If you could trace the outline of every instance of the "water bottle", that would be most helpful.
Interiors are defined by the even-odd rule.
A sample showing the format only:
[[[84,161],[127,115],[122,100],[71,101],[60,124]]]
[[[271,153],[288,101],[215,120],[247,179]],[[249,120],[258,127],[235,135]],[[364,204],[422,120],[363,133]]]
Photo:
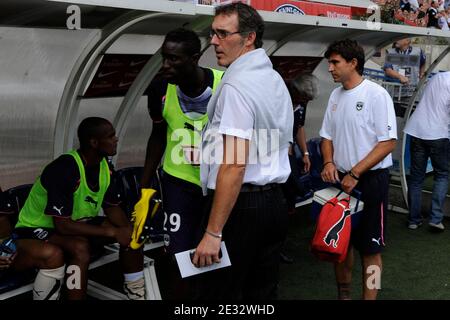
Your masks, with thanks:
[[[5,239],[0,245],[0,256],[5,257],[10,257],[15,254],[16,250],[15,236],[14,238],[12,235],[12,237]]]

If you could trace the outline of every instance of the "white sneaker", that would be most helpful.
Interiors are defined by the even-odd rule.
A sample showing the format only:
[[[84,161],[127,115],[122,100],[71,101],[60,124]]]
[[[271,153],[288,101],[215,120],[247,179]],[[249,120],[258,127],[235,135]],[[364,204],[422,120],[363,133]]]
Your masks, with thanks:
[[[145,300],[145,283],[144,278],[140,278],[140,279],[133,281],[128,282],[124,282],[124,291],[127,296],[129,300]]]
[[[429,221],[429,226],[436,229],[443,230],[445,229],[444,225],[441,223],[443,222],[441,222],[437,224],[430,222]]]
[[[422,222],[418,222],[420,223],[410,223],[408,226],[409,229],[414,230],[418,229],[422,224]]]

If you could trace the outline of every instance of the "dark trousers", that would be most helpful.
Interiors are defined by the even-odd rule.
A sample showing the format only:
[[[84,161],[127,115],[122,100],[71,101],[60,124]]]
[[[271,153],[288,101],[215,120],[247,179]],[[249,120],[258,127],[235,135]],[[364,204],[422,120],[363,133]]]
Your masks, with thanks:
[[[232,266],[205,273],[197,277],[198,283],[198,298],[205,300],[214,300],[229,299],[233,300],[252,299],[275,299],[277,295],[277,289],[279,278],[279,256],[287,231],[287,210],[286,201],[279,185],[271,189],[252,192],[241,192],[224,228],[222,233]],[[208,200],[204,217],[204,224],[206,227],[212,202],[212,194]]]

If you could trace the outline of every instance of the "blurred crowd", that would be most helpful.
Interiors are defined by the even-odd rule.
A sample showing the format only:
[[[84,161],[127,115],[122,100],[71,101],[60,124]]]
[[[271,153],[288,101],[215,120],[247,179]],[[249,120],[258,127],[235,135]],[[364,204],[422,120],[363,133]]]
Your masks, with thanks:
[[[445,30],[449,30],[450,18],[450,0],[372,0],[383,8],[382,22],[432,28]]]
[[[403,24],[413,26],[426,27],[445,30],[449,30],[450,20],[450,0],[370,0],[379,5],[382,11],[381,18],[383,23]],[[223,0],[175,0],[182,2],[188,2],[209,5],[215,5],[228,2]]]

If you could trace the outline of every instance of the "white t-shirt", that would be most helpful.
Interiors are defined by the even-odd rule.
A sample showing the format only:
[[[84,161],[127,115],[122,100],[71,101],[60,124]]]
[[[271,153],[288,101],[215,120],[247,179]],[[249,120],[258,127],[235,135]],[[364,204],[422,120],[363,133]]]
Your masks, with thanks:
[[[450,72],[437,73],[432,77],[426,86],[422,97],[416,109],[408,120],[404,129],[404,132],[415,137],[426,140],[434,140],[444,138],[448,138],[448,131],[450,119],[449,113],[450,111]]]
[[[446,17],[440,17],[438,20],[438,24],[441,30],[446,30],[446,31],[450,30],[449,26],[448,25],[448,21]]]
[[[243,182],[258,185],[265,185],[271,183],[285,183],[291,171],[288,154],[289,143],[292,139],[293,115],[291,98],[284,82],[279,74],[275,71],[268,57],[263,49],[257,49],[244,54],[232,63],[225,74],[218,89],[211,99],[208,107],[214,106],[214,111],[202,136],[202,161],[200,170],[203,189],[216,189],[217,174],[223,158],[223,142],[222,135],[234,136],[250,141],[249,156],[246,166]],[[245,159],[240,159],[244,163]]]
[[[363,80],[361,84],[350,90],[345,90],[342,86],[335,89],[330,96],[327,108],[320,133],[320,136],[332,141],[334,150],[333,160],[338,170],[347,172],[371,152],[378,142],[397,139],[396,118],[392,99],[385,89],[375,83],[368,80]],[[370,169],[372,170],[391,167],[392,163],[392,157],[390,153],[380,162]]]

